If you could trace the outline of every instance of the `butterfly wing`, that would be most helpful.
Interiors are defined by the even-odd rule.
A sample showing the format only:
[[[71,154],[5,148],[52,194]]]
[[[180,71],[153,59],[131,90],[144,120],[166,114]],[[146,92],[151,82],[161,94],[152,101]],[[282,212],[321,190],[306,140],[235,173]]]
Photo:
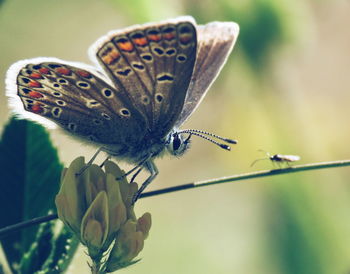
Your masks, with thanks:
[[[10,101],[16,112],[25,117],[46,124],[48,120],[53,122],[75,135],[99,144],[114,144],[122,146],[128,142],[137,142],[139,138],[145,134],[145,122],[142,116],[119,91],[107,83],[108,79],[104,79],[103,75],[88,66],[76,63],[70,63],[54,58],[37,58],[18,62],[10,67],[7,77],[7,95],[11,98]]]
[[[164,137],[173,127],[182,109],[186,94],[193,70],[196,56],[197,41],[195,23],[192,17],[181,17],[161,22],[135,26],[123,30],[110,33],[96,42],[90,49],[90,55],[100,64],[114,84],[133,104],[134,108],[138,109],[145,118],[147,127],[151,138]]]
[[[192,78],[187,93],[184,106],[180,115],[175,125],[176,127],[180,127],[190,116],[198,106],[204,97],[210,86],[214,81],[221,70],[233,48],[235,42],[239,32],[239,27],[236,23],[230,22],[212,22],[208,24],[197,26],[198,47],[197,52],[197,57]]]

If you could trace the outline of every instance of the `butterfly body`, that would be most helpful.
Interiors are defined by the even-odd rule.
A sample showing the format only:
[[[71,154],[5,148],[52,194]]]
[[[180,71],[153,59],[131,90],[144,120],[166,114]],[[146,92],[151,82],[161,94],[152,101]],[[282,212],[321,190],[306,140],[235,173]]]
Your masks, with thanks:
[[[72,135],[96,145],[109,154],[125,161],[137,164],[141,162],[150,170],[157,171],[151,159],[163,154],[167,150],[173,155],[182,155],[188,147],[189,138],[178,130],[198,106],[221,69],[233,47],[239,31],[238,25],[232,22],[213,22],[203,26],[197,25],[192,17],[187,16],[149,24],[133,26],[122,30],[111,32],[97,41],[89,50],[90,56],[96,66],[94,67],[79,63],[68,62],[55,58],[36,58],[17,62],[8,70],[6,82],[10,104],[18,115],[51,126],[55,123]]]

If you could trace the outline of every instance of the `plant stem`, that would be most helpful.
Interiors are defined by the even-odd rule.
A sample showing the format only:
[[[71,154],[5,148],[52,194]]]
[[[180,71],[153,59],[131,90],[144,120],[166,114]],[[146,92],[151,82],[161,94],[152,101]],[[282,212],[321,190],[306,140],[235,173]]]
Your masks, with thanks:
[[[232,182],[264,177],[285,174],[307,171],[340,167],[350,166],[350,160],[339,160],[341,161],[324,162],[301,165],[280,169],[264,170],[262,171],[252,172],[236,175],[196,182],[170,187],[144,193],[141,194],[140,198],[144,198],[177,191],[213,185]],[[52,220],[57,218],[57,214],[53,214],[45,216],[36,218],[13,225],[8,226],[4,228],[0,229],[0,238],[4,236],[8,233],[16,232],[21,229]]]
[[[164,188],[159,190],[151,191],[141,194],[140,198],[143,198],[162,194],[169,193],[182,190],[195,188],[225,183],[237,181],[240,181],[257,178],[277,175],[307,171],[330,168],[350,166],[350,160],[341,160],[339,161],[325,162],[308,164],[302,165],[296,165],[296,166],[279,169],[266,170],[236,175],[201,181],[180,185],[172,187]]]

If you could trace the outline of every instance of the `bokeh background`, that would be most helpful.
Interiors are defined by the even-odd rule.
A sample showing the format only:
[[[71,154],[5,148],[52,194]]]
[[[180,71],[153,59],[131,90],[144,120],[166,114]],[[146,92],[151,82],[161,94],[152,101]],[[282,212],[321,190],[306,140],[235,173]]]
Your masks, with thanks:
[[[4,0],[0,5],[0,131],[11,115],[4,92],[5,72],[17,60],[41,56],[51,56],[66,60],[90,63],[86,50],[96,39],[110,30],[124,27],[137,23],[160,20],[189,13],[201,24],[211,21],[234,21],[241,25],[241,32],[235,48],[223,70],[200,107],[185,126],[189,128],[201,129],[238,139],[239,143],[232,152],[226,152],[199,138],[193,138],[192,150],[180,159],[162,158],[157,161],[161,173],[149,190],[179,184],[273,167],[270,161],[261,161],[251,168],[251,161],[264,156],[258,149],[276,153],[301,155],[303,163],[349,159],[350,75],[350,0],[291,1],[285,0],[132,0],[128,1],[64,0],[57,1],[37,0]],[[211,274],[216,273],[278,274],[307,273],[350,273],[350,229],[349,210],[350,206],[349,167],[260,179],[185,191],[143,199],[136,206],[140,216],[145,210],[153,215],[153,227],[141,256],[142,262],[120,272],[125,273]],[[51,130],[50,134],[62,162],[66,165],[78,155],[92,156],[95,150],[70,138],[58,130]],[[88,273],[84,249],[80,249],[68,273]]]

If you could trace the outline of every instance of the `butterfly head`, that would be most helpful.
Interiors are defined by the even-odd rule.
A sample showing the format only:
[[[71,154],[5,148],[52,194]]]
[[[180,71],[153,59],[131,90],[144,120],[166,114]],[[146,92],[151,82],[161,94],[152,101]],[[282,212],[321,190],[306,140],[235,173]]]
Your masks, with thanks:
[[[172,155],[176,156],[180,156],[184,154],[187,150],[189,148],[191,135],[190,133],[188,136],[183,136],[185,135],[176,131],[175,132],[171,132],[169,135],[168,140],[166,144],[167,149],[170,153]]]
[[[189,147],[190,141],[191,136],[197,136],[210,142],[218,146],[223,149],[227,150],[231,150],[230,146],[217,141],[212,138],[215,138],[230,144],[237,144],[237,141],[232,139],[224,138],[214,134],[205,131],[192,129],[185,129],[187,130],[175,131],[171,132],[168,137],[166,144],[167,149],[172,155],[179,156],[183,155]]]

